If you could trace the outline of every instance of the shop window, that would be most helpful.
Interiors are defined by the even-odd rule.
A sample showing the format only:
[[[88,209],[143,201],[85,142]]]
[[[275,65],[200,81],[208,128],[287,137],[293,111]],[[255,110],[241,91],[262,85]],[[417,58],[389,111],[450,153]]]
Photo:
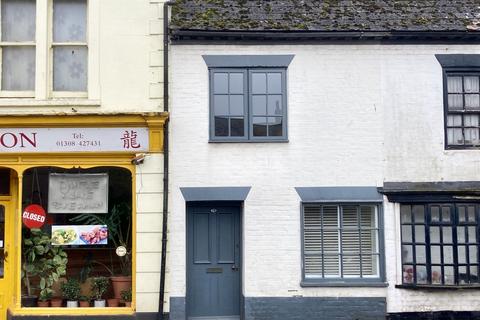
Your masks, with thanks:
[[[441,203],[439,204],[421,204],[411,205],[405,204],[401,205],[402,268],[402,281],[404,285],[415,286],[427,285],[438,286],[464,286],[479,285],[479,247],[480,243],[478,238],[479,204],[469,204]]]
[[[381,227],[379,223],[379,209],[377,205],[358,205],[352,204],[336,205],[305,204],[303,210],[303,233],[304,273],[305,282],[334,282],[339,280],[343,282],[347,280],[364,282],[373,281],[379,281],[381,277],[381,268],[380,235]]]
[[[67,300],[87,300],[89,306],[102,305],[101,300],[108,300],[108,306],[126,305],[122,298],[131,296],[132,254],[132,237],[134,233],[132,226],[132,176],[130,171],[121,168],[109,167],[86,169],[65,169],[50,167],[40,167],[27,170],[23,176],[22,206],[23,210],[22,247],[22,307],[32,307],[38,304],[27,297],[36,297],[43,301],[50,301],[51,306],[67,306]]]
[[[0,169],[0,196],[10,195],[10,170],[8,169]]]

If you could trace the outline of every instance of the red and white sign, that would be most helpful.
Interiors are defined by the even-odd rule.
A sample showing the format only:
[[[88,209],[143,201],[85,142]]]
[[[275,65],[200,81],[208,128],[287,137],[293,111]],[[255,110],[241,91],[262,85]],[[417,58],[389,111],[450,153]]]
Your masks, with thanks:
[[[46,215],[45,210],[39,205],[34,204],[27,206],[24,210],[22,216],[23,223],[28,229],[38,228],[42,227],[46,220]]]
[[[137,128],[4,128],[0,129],[0,152],[104,152],[144,152],[148,151],[149,145],[149,140],[148,129],[144,127]]]

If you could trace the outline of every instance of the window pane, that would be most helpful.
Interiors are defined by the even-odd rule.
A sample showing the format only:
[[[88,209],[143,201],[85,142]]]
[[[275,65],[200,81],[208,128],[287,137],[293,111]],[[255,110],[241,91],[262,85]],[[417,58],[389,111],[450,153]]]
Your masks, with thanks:
[[[457,255],[458,253],[458,262],[461,263],[465,263],[467,262],[466,255],[466,247],[464,246],[458,246]]]
[[[451,208],[449,207],[442,207],[441,212],[442,210],[442,222],[450,222],[451,216]]]
[[[444,264],[453,264],[453,247],[451,246],[444,246],[443,249],[444,260],[443,261]]]
[[[404,265],[402,269],[403,271],[403,283],[410,284],[414,282],[413,270],[413,266],[409,265]]]
[[[478,255],[477,257],[478,247],[476,246],[469,246],[469,255],[470,263],[473,264],[477,264],[478,262]]]
[[[338,255],[324,255],[323,264],[324,262],[324,275],[327,276],[332,276],[339,277],[340,275],[339,263],[339,259]]]
[[[438,227],[431,226],[430,229],[430,242],[433,243],[439,243],[440,241],[440,228]]]
[[[424,206],[416,205],[414,206],[413,207],[413,211],[414,215],[415,223],[423,223],[424,221]]]
[[[451,110],[462,110],[463,108],[463,95],[461,94],[449,94],[448,97],[448,109]]]
[[[23,47],[3,47],[2,64],[2,90],[21,91],[33,91],[35,87],[35,47]]]
[[[465,130],[464,128],[465,138],[465,144],[468,144],[477,145],[480,143],[479,134],[479,129],[466,128]]]
[[[402,259],[403,263],[409,263],[413,262],[413,250],[412,246],[408,245],[403,245],[402,248]]]
[[[53,55],[54,70],[53,71],[53,87],[54,91],[87,91],[87,48],[78,46],[67,46],[65,47],[55,47]]]
[[[356,255],[352,256],[353,255],[344,255],[343,258],[343,272],[345,276],[353,276],[360,277],[360,256]]]
[[[353,230],[347,229],[349,230],[343,230],[341,234],[342,246],[343,253],[349,253],[360,254],[360,238],[359,231],[357,230]]]
[[[443,243],[452,243],[452,227],[444,227],[442,228],[443,234]]]
[[[244,73],[230,73],[229,93],[232,94],[243,94],[244,92],[243,83],[244,85],[243,74]]]
[[[232,118],[230,119],[231,131],[231,136],[234,136],[239,137],[244,136],[244,119],[242,118]]]
[[[432,284],[441,284],[442,279],[442,275],[441,268],[440,266],[432,266]]]
[[[265,117],[253,117],[253,135],[256,136],[267,136],[267,118]]]
[[[361,230],[361,241],[362,253],[379,253],[377,238],[378,240],[377,234],[377,230]]]
[[[459,222],[465,222],[466,220],[466,208],[463,206],[459,206],[458,209],[457,208]]]
[[[282,93],[281,78],[281,73],[268,73],[268,94],[277,93],[281,94]]]
[[[232,95],[228,98],[230,99],[230,115],[237,115],[235,116],[242,115],[243,117],[244,113],[244,104],[243,95]]]
[[[269,95],[268,98],[268,115],[280,115],[280,117],[283,113],[282,100],[282,96],[280,95]]]
[[[464,86],[465,92],[470,93],[478,93],[479,91],[479,77],[477,76],[465,76],[464,79]]]
[[[226,73],[214,73],[214,94],[227,94],[228,92],[228,74]]]
[[[53,42],[86,42],[86,17],[87,7],[86,0],[54,0],[53,5]]]
[[[224,117],[215,117],[215,136],[228,136],[228,118]]]
[[[402,226],[402,241],[405,242],[412,242],[412,226],[408,225],[404,226]]]
[[[476,227],[468,227],[468,242],[471,243],[475,243],[477,242],[476,231]]]
[[[440,246],[431,246],[431,262],[435,264],[440,264],[441,262],[441,255]]]
[[[361,259],[362,259],[362,274],[364,277],[367,276],[377,276],[379,275],[378,270],[378,255],[363,255]]]
[[[252,96],[252,109],[253,115],[260,115],[262,116],[267,114],[267,99],[265,95],[254,95],[256,96]]]
[[[464,284],[468,282],[467,266],[459,266],[458,270],[459,284]]]
[[[226,95],[215,95],[214,98],[214,114],[217,115],[227,115],[229,114],[228,109],[228,96]]]
[[[457,227],[457,242],[460,243],[465,243],[466,241],[465,232],[466,228],[464,227]]]
[[[444,278],[445,284],[449,285],[453,285],[455,283],[454,274],[454,268],[452,267],[444,267],[444,271],[445,273]]]
[[[426,266],[421,266],[417,265],[416,268],[417,283],[422,284],[426,284],[428,280]]]
[[[480,95],[478,94],[466,94],[465,97],[465,109],[479,109],[480,107]]]
[[[470,269],[470,281],[471,283],[480,281],[479,280],[478,275],[478,266],[471,266]]]
[[[458,76],[448,76],[447,79],[447,83],[448,93],[462,93],[462,77]]]
[[[407,205],[401,205],[401,223],[411,223],[411,206]]]
[[[469,206],[467,210],[468,216],[468,221],[470,222],[474,222],[476,221],[475,208],[474,206]]]
[[[268,130],[268,136],[282,136],[283,134],[282,125],[282,121],[283,121],[281,117],[269,117],[268,120],[268,125],[269,123]]]
[[[440,208],[437,206],[432,206],[430,212],[431,210],[431,221],[434,222],[439,222],[440,220]]]
[[[415,242],[419,243],[425,242],[425,228],[422,224],[421,226],[415,226]]]
[[[462,116],[460,115],[448,115],[447,120],[447,126],[462,126]]]
[[[425,246],[416,246],[415,251],[416,249],[416,263],[426,263],[426,253]]]
[[[3,0],[1,3],[1,15],[2,41],[22,42],[25,41],[35,41],[36,6],[34,0]]]
[[[463,138],[462,129],[458,128],[460,129],[447,129],[447,134],[448,144],[451,145],[463,145]]]
[[[251,74],[252,82],[252,93],[255,94],[262,94],[266,93],[266,74],[264,73],[253,73]]]

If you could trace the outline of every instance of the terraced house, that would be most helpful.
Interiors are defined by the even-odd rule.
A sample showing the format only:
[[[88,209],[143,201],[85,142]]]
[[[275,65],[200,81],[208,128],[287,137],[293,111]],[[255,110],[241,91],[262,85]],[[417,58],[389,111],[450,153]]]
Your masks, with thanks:
[[[159,313],[163,207],[164,127],[167,117],[164,106],[163,85],[163,0],[0,0],[0,57],[1,61],[0,92],[0,319],[128,319],[155,319]]]
[[[480,10],[478,1],[325,1],[194,1],[177,1],[172,10],[171,27],[171,208],[169,243],[170,296],[168,308],[170,319],[411,319],[480,319],[479,245],[480,233],[480,80]]]

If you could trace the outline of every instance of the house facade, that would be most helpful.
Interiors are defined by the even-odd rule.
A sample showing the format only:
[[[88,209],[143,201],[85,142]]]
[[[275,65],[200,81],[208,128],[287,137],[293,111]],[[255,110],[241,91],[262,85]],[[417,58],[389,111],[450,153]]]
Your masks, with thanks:
[[[164,151],[164,126],[169,114],[164,110],[163,47],[163,0],[132,1],[104,0],[73,1],[57,0],[1,0],[1,6],[0,158],[0,319],[36,319],[40,318],[65,319],[156,318],[159,311],[162,235]],[[77,305],[78,299],[83,301],[83,308],[66,308]]]
[[[396,5],[388,1],[366,2],[295,1],[267,2],[250,1],[194,2],[178,1],[172,10],[171,31],[171,183],[169,242],[170,296],[168,308],[170,319],[408,319],[450,317],[457,319],[480,318],[478,270],[480,201],[479,132],[480,93],[479,84],[480,57],[478,7],[472,0],[452,3],[406,1]]]

